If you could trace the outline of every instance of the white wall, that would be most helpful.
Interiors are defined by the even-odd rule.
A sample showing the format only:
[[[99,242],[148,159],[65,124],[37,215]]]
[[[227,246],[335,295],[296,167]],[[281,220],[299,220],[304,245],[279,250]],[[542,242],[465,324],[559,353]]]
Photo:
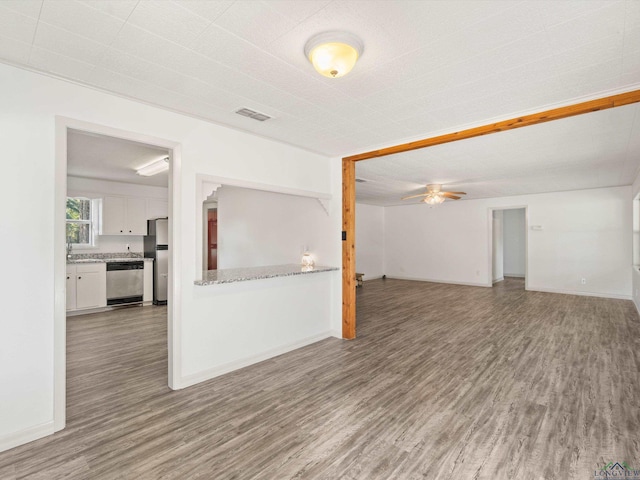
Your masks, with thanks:
[[[637,199],[640,194],[640,173],[636,178],[632,186],[632,195],[633,201],[632,216],[633,231],[632,240],[633,245],[632,268],[632,290],[633,300],[638,310],[640,311],[640,200]]]
[[[285,264],[300,264],[303,252],[307,248],[317,265],[331,263],[331,239],[332,235],[330,218],[318,199],[223,185],[217,190],[218,208],[218,269]]]
[[[356,203],[356,272],[365,274],[364,281],[379,278],[384,274],[384,207],[375,206]]]
[[[526,266],[526,228],[525,209],[508,209],[503,211],[503,232],[504,238],[503,242],[504,248],[504,276],[524,277]]]
[[[535,290],[629,298],[631,294],[631,274],[629,270],[632,252],[631,187],[620,187],[452,202],[447,202],[435,208],[427,208],[423,205],[388,207],[385,213],[385,271],[388,277],[409,278],[475,285],[489,286],[491,282],[491,265],[489,261],[489,208],[528,206],[529,223],[528,240],[528,289]],[[543,227],[539,232],[530,229],[537,225]],[[586,285],[581,284],[581,277],[588,279]]]
[[[53,422],[54,298],[64,298],[64,289],[54,292],[54,264],[64,259],[63,241],[58,240],[60,251],[54,252],[56,115],[178,142],[182,163],[176,188],[179,194],[171,201],[180,249],[173,253],[181,262],[174,273],[177,286],[174,308],[181,321],[172,333],[182,352],[177,364],[175,387],[203,379],[283,348],[322,337],[340,328],[341,286],[340,272],[335,272],[222,286],[198,287],[192,283],[200,274],[200,265],[196,265],[196,223],[202,216],[195,211],[194,187],[197,173],[234,178],[333,195],[329,207],[333,241],[325,263],[340,266],[340,235],[341,213],[340,160],[328,158],[276,142],[5,65],[0,65],[0,90],[3,96],[0,118],[0,136],[4,150],[3,170],[0,180],[0,250],[7,253],[3,265],[4,272],[12,272],[11,280],[5,275],[0,293],[3,309],[0,326],[0,450],[52,432]],[[64,285],[64,271],[57,272],[55,285]]]
[[[495,210],[492,214],[493,218],[492,233],[492,281],[495,282],[502,281],[504,276],[504,211],[500,210]]]
[[[67,176],[67,192],[69,196],[78,196],[90,198],[100,198],[106,195],[117,195],[148,198],[163,200],[168,200],[168,188],[164,187],[141,185],[79,177]],[[97,235],[94,247],[74,247],[74,253],[110,253],[131,252],[142,253],[144,249],[142,236],[136,235],[119,236],[109,235]]]

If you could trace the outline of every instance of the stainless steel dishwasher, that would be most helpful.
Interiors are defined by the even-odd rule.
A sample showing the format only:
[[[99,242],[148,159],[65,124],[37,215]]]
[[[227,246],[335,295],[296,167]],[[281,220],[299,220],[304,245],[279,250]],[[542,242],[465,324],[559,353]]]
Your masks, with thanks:
[[[129,262],[108,262],[106,266],[107,294],[107,305],[122,305],[140,303],[143,301],[144,284],[144,261],[131,261]]]

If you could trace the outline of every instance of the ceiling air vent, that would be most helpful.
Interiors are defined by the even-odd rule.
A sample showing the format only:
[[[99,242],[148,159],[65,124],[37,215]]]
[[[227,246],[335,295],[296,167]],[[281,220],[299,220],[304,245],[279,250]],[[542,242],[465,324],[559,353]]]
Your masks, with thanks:
[[[240,115],[260,121],[265,121],[271,118],[270,116],[247,108],[242,108],[234,112]]]
[[[367,181],[367,180],[360,178],[356,178],[355,181],[357,183],[366,183]]]

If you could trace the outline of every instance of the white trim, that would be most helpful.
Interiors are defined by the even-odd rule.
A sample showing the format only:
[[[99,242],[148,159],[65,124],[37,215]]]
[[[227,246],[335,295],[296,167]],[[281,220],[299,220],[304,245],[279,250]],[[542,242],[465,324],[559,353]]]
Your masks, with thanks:
[[[173,145],[169,174],[168,206],[170,241],[170,259],[168,273],[169,277],[168,294],[168,316],[167,320],[168,344],[168,387],[174,390],[178,388],[182,370],[182,334],[181,302],[182,296],[181,288],[180,269],[182,262],[182,238],[180,226],[182,222],[182,199],[181,187],[182,149],[181,145],[177,143]]]
[[[69,317],[78,316],[97,313],[102,313],[117,310],[123,308],[129,308],[149,306],[153,305],[153,301],[149,300],[136,304],[128,305],[124,307],[121,305],[109,306],[103,307],[82,309],[72,310],[67,311],[66,314],[67,318]]]
[[[342,332],[339,330],[335,330],[333,329],[329,331],[329,335],[331,336],[342,340],[343,339]]]
[[[0,452],[2,452],[53,434],[54,432],[54,421],[48,422],[31,427],[6,435],[0,436]]]
[[[203,370],[199,372],[182,377],[179,388],[185,388],[214,378],[257,363],[289,352],[309,345],[323,340],[327,338],[332,338],[337,336],[339,332],[331,331],[327,331],[320,334],[314,335],[295,342],[280,346],[266,351],[215,367]],[[342,337],[341,332],[338,338]]]
[[[437,279],[431,279],[415,277],[401,276],[391,275],[387,274],[385,278],[389,279],[418,281],[434,283],[450,284],[457,285],[479,287],[492,287],[484,283],[462,282]]]
[[[197,174],[196,177],[201,190],[204,183],[208,183],[225,185],[277,193],[315,198],[325,200],[332,200],[332,195],[330,194],[307,190],[291,188],[278,185],[268,184],[255,182],[242,179],[206,175],[204,174]]]
[[[504,277],[522,278],[523,278],[527,277],[523,274],[518,274],[504,273]]]
[[[504,277],[500,277],[498,278],[493,280],[492,283],[493,284],[498,283],[504,281]]]
[[[383,275],[378,275],[380,276],[375,276],[368,278],[363,278],[363,282],[365,282],[373,280],[382,279],[383,277]],[[365,275],[366,277],[366,274]]]
[[[54,377],[53,420],[53,431],[59,431],[65,427],[66,419],[66,268],[66,218],[67,174],[67,123],[61,118],[56,116],[55,121],[54,202],[53,206],[54,230],[54,358],[53,373]]]
[[[610,293],[591,292],[579,291],[575,291],[559,289],[550,288],[534,287],[530,286],[525,289],[529,291],[547,293],[552,293],[569,295],[584,296],[615,299],[629,300],[633,300],[631,295],[627,295]]]
[[[181,237],[179,231],[172,226],[181,224],[180,193],[181,148],[178,142],[159,138],[140,133],[127,131],[61,116],[55,116],[55,143],[54,228],[54,378],[53,432],[65,428],[66,415],[66,291],[65,213],[67,189],[67,129],[73,129],[135,141],[165,148],[171,151],[168,194],[169,212],[169,226],[171,238],[168,299],[170,307],[168,311],[168,386],[174,388],[174,376],[179,375],[181,354],[180,280],[175,273],[179,271],[181,247]]]
[[[633,302],[635,307],[638,314],[640,315],[640,306],[639,308],[638,304],[635,299],[632,299]]]

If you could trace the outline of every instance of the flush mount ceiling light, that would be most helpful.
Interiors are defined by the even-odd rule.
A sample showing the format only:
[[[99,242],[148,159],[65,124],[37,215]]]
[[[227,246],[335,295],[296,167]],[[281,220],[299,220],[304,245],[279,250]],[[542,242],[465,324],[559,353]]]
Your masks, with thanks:
[[[351,71],[363,51],[363,42],[356,36],[347,32],[335,31],[330,31],[318,34],[308,40],[304,48],[305,55],[320,74],[330,78],[336,78],[344,76]]]
[[[155,161],[136,170],[136,173],[141,176],[152,176],[168,170],[169,168],[169,157],[165,157]]]

